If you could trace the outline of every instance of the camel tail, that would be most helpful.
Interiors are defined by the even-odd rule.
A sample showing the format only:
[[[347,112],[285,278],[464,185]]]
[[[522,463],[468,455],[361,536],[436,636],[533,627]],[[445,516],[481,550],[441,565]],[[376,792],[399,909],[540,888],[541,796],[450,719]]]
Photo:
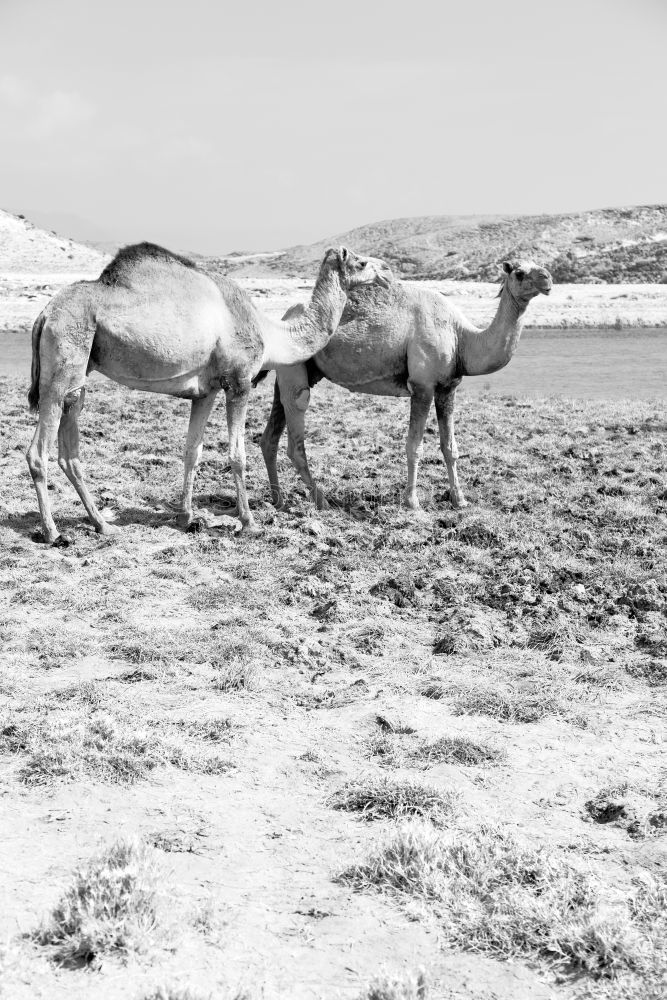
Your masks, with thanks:
[[[31,412],[37,412],[39,408],[40,355],[40,345],[42,332],[45,321],[45,313],[41,312],[35,321],[32,331],[32,353],[31,376],[31,385],[28,394],[28,400]]]

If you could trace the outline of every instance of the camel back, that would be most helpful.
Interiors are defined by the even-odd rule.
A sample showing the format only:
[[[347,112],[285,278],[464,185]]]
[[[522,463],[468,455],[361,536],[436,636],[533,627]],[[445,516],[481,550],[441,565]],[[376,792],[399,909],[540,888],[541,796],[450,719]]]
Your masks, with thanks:
[[[188,258],[174,253],[158,245],[146,242],[128,246],[120,249],[112,260],[104,269],[97,280],[102,284],[113,286],[127,284],[136,266],[146,261],[155,261],[176,264],[192,269],[197,270],[197,265]]]

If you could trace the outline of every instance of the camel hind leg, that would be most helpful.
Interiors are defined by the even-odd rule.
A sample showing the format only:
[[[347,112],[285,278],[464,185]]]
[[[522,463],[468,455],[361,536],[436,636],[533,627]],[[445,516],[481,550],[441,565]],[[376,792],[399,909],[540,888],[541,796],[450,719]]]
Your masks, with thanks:
[[[106,522],[102,517],[84,481],[82,466],[79,455],[79,431],[78,420],[85,401],[85,388],[81,387],[65,395],[58,433],[59,456],[58,461],[60,467],[75,488],[87,512],[89,519],[99,534],[108,535],[117,532],[117,527]]]
[[[237,509],[244,531],[251,534],[259,532],[250,510],[248,500],[245,481],[246,458],[245,447],[245,428],[250,386],[249,382],[226,391],[226,409],[229,439],[229,447],[230,461],[237,497]]]
[[[277,466],[277,458],[279,443],[286,425],[286,419],[285,410],[281,400],[278,374],[276,373],[272,408],[266,425],[261,437],[260,444],[266,467],[274,506],[279,510],[283,509],[284,501],[280,487]]]
[[[213,391],[204,398],[192,400],[190,418],[184,456],[184,480],[183,491],[177,519],[178,526],[184,530],[197,530],[200,526],[200,522],[193,520],[192,511],[192,498],[194,481],[197,468],[200,462],[203,449],[203,442],[206,426],[217,397],[217,391]]]
[[[67,327],[60,329],[52,324],[47,314],[37,342],[33,341],[33,352],[37,350],[37,358],[33,357],[33,369],[40,381],[31,388],[31,402],[39,407],[37,427],[26,456],[36,491],[44,541],[49,544],[67,544],[68,540],[59,534],[52,516],[48,491],[48,471],[49,455],[58,435],[62,420],[66,418],[64,431],[65,447],[61,446],[61,455],[66,454],[71,435],[70,421],[76,418],[81,405],[80,395],[85,379],[94,331],[78,328],[74,336],[70,336]],[[76,477],[80,479],[77,450],[75,465]],[[72,418],[65,410],[70,411],[73,403],[77,405]],[[78,431],[75,440],[78,447]]]
[[[310,389],[306,365],[293,365],[283,368],[276,376],[288,429],[288,441],[287,454],[294,468],[299,475],[309,492],[318,509],[328,509],[330,505],[324,493],[310,473],[305,446],[305,417],[310,401]]]
[[[48,488],[48,471],[49,453],[56,439],[62,411],[63,399],[57,392],[52,391],[41,395],[39,417],[36,430],[26,456],[36,491],[42,527],[42,540],[48,544],[67,544],[67,540],[60,536],[52,516]]]

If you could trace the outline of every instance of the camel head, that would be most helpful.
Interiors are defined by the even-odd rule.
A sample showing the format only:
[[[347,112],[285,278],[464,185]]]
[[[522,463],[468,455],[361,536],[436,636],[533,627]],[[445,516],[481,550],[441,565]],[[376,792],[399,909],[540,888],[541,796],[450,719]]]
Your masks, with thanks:
[[[347,291],[358,285],[369,284],[378,284],[383,287],[388,287],[393,278],[391,270],[383,260],[377,258],[361,256],[341,245],[338,249],[331,248],[327,251],[323,263],[338,269],[342,287]]]
[[[519,303],[525,304],[539,294],[549,294],[553,286],[553,280],[548,270],[537,265],[533,261],[525,260],[503,262],[503,282],[499,296],[506,288]]]

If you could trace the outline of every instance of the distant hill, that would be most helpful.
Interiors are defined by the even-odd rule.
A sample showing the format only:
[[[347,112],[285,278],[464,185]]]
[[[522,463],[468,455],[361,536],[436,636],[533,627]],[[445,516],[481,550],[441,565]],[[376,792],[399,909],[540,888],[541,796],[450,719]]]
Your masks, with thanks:
[[[205,258],[207,266],[238,275],[266,275],[274,273],[300,277],[312,277],[327,247],[344,244],[360,252],[383,257],[399,276],[416,279],[496,280],[502,260],[515,256],[531,256],[549,267],[556,282],[667,283],[667,204],[554,215],[524,216],[431,216],[391,220],[364,226],[310,245],[292,247],[279,254],[233,255]]]
[[[39,228],[23,217],[0,210],[0,273],[99,273],[108,259],[97,250]]]

